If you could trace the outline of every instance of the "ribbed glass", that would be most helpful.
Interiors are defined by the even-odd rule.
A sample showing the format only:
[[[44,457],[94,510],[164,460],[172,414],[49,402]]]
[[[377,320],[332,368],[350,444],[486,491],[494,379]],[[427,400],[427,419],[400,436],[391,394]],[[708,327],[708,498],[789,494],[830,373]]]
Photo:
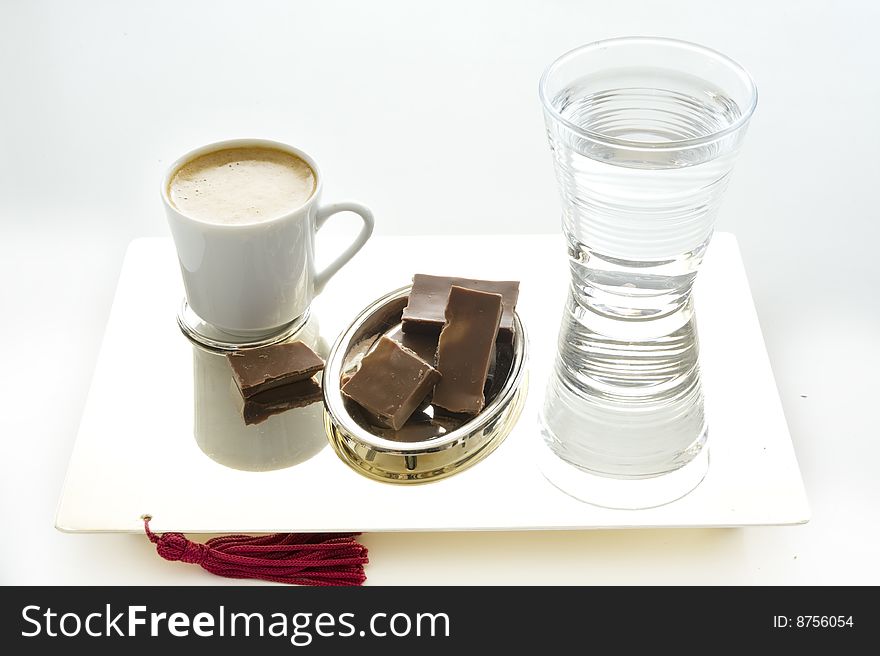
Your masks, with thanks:
[[[707,440],[699,373],[696,325],[690,294],[702,258],[711,239],[718,211],[757,98],[754,83],[741,67],[716,51],[669,39],[627,38],[594,43],[568,53],[552,64],[541,80],[540,92],[560,196],[571,276],[569,295],[563,314],[556,365],[546,392],[542,423],[546,445],[568,464],[599,476],[644,478],[676,471],[696,457]]]

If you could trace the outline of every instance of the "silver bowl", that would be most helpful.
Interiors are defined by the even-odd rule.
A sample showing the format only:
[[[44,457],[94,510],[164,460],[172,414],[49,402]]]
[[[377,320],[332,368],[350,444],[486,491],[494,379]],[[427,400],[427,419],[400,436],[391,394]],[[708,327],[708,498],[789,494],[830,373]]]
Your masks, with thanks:
[[[393,336],[400,332],[401,316],[412,286],[406,286],[383,296],[362,311],[332,346],[326,362],[323,378],[325,408],[324,425],[332,447],[345,463],[367,477],[391,483],[421,483],[446,477],[474,465],[491,453],[509,433],[519,417],[527,395],[527,337],[519,315],[514,316],[514,339],[511,345],[499,345],[494,370],[487,388],[485,407],[477,416],[469,417],[442,415],[429,405],[419,411],[422,420],[397,432],[371,426],[361,414],[357,405],[341,394],[342,379],[356,371],[362,358],[382,335]]]

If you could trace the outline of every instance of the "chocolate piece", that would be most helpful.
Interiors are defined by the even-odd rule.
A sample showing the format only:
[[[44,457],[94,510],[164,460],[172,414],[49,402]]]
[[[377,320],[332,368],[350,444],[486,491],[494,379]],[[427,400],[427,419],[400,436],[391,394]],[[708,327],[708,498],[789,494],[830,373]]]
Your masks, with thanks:
[[[364,357],[358,370],[344,385],[341,390],[344,395],[362,407],[371,420],[384,427],[398,430],[419,406],[440,378],[440,373],[412,352],[383,335],[372,350]]]
[[[503,311],[502,295],[478,291],[453,285],[450,290],[445,315],[446,323],[440,335],[437,356],[437,367],[442,376],[433,393],[433,404],[452,412],[471,414],[478,414],[485,404],[484,389],[489,369],[494,356],[494,347]]]
[[[400,325],[397,326],[386,332],[384,335],[402,345],[403,347],[412,351],[428,364],[435,366],[436,353],[437,343],[439,335],[435,335],[416,333],[403,333]],[[431,394],[429,393],[415,411],[417,412],[424,409],[431,404]]]
[[[323,368],[325,362],[304,343],[299,341],[278,344],[235,352],[227,356],[233,371],[233,377],[243,397],[248,398],[256,394],[284,385],[308,379]]]
[[[396,330],[394,334],[389,334],[390,338],[399,343],[406,348],[412,351],[428,364],[434,365],[435,361],[439,334],[421,333],[407,333]]]
[[[505,343],[512,343],[514,333],[514,312],[519,293],[519,281],[489,281],[450,277],[441,277],[416,273],[413,277],[413,284],[408,303],[402,317],[404,331],[410,333],[426,333],[439,334],[445,324],[445,310],[450,288],[454,285],[480,291],[501,294],[503,301],[503,312],[501,320],[498,339]]]
[[[323,396],[321,386],[313,379],[309,379],[274,388],[251,396],[244,401],[242,413],[246,425],[260,424],[271,416],[289,410],[306,406],[321,400]]]
[[[427,363],[436,368],[436,352],[439,335],[434,335],[414,333],[409,334],[400,332],[400,338],[399,342],[403,347],[412,351]],[[428,394],[422,402],[417,406],[417,410],[422,410],[431,404],[432,390],[429,390]]]
[[[404,347],[414,352],[422,359],[433,366],[436,361],[436,354],[439,335],[401,332],[401,343]]]

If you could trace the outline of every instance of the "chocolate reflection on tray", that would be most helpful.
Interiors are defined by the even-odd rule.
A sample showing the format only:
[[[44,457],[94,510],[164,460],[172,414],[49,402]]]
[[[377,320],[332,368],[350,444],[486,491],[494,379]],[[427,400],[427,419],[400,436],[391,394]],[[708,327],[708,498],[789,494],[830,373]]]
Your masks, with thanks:
[[[246,425],[255,425],[265,421],[270,417],[288,411],[304,407],[322,400],[322,388],[313,378],[278,387],[255,394],[244,400],[242,415]]]

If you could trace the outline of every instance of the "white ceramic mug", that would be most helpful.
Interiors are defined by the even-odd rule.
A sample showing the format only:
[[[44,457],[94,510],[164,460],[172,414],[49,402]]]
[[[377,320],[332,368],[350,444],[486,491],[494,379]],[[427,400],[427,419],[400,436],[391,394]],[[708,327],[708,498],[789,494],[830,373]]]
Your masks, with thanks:
[[[321,292],[329,279],[359,251],[370,237],[374,224],[372,211],[356,202],[320,203],[323,179],[316,162],[303,151],[282,143],[257,139],[239,139],[215,143],[190,151],[171,165],[162,180],[161,194],[176,247],[189,307],[201,320],[222,331],[236,336],[255,336],[271,334],[305,315],[313,298]],[[169,181],[182,164],[209,152],[235,147],[266,147],[291,153],[306,162],[315,173],[316,183],[312,196],[300,207],[280,217],[253,224],[227,224],[211,223],[186,216],[169,201]],[[332,215],[344,211],[354,212],[362,218],[363,226],[356,238],[333,262],[320,272],[316,272],[314,262],[315,235]]]

